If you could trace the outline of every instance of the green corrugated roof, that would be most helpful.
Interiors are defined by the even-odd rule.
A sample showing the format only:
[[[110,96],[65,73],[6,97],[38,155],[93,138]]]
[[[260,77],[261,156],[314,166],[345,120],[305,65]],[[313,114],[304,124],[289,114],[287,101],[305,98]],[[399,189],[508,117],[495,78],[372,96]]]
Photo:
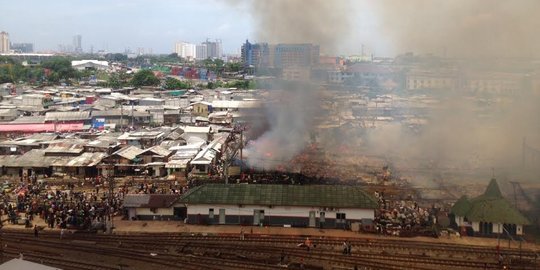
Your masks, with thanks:
[[[465,216],[469,221],[482,222],[486,222],[527,225],[531,223],[503,197],[496,180],[492,179],[483,194],[473,199],[469,200],[464,196],[459,199],[454,205],[451,210],[451,212],[458,216]]]
[[[503,197],[497,182],[496,179],[492,178],[490,182],[483,195],[483,196],[493,198],[503,198]]]
[[[501,223],[512,224],[516,224],[527,225],[531,223],[503,197],[498,199],[488,199],[474,200],[471,207],[466,216],[469,221]]]
[[[451,212],[458,216],[465,216],[470,209],[472,205],[468,198],[464,194],[452,207]]]
[[[304,206],[364,208],[373,209],[379,207],[375,198],[365,192],[362,188],[353,186],[323,185],[271,185],[249,184],[210,184],[191,189],[190,191],[180,198],[180,202],[191,204],[230,204],[241,205]]]

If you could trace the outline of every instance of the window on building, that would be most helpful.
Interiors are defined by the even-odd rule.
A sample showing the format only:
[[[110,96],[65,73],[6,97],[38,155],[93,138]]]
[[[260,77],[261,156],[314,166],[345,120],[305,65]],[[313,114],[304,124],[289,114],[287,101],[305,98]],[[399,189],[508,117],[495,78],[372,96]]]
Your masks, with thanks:
[[[214,210],[215,209],[211,208],[209,210],[209,218],[212,219],[214,218]]]
[[[346,218],[346,214],[344,213],[336,213],[336,219],[339,220],[345,220]]]

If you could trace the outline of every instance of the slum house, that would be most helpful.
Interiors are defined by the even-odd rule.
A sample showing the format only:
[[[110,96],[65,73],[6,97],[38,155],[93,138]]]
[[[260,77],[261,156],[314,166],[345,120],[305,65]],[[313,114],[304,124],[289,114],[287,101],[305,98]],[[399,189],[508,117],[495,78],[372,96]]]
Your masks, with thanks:
[[[264,116],[263,105],[259,100],[214,100],[212,103],[215,112],[221,112],[226,111],[230,113],[232,117],[232,122],[253,122],[258,121]]]
[[[149,176],[161,177],[166,175],[166,171],[165,167],[172,152],[162,147],[157,145],[146,149],[141,152],[137,157],[141,159],[141,163],[145,165]]]
[[[158,144],[162,141],[165,136],[165,132],[158,130],[154,130],[150,131],[141,131],[127,132],[119,136],[118,139],[122,144],[133,145],[142,148],[148,148]]]
[[[136,175],[142,173],[141,169],[145,166],[141,164],[141,160],[138,156],[145,151],[135,146],[130,145],[122,148],[118,150],[103,160],[105,161],[97,168],[102,170],[100,175],[105,176],[117,176]]]
[[[503,197],[496,179],[492,179],[483,194],[477,197],[470,199],[465,196],[461,197],[453,206],[450,212],[454,217],[454,222],[461,230],[462,234],[472,234],[480,236],[513,235],[523,235],[523,225],[530,225],[530,221],[525,217],[507,200]]]
[[[192,108],[192,115],[195,116],[200,116],[207,117],[213,110],[212,105],[213,104],[205,101],[200,101],[191,104]]]
[[[70,111],[66,112],[47,112],[45,115],[45,123],[56,123],[54,124],[62,123],[79,124],[86,125],[90,124],[90,113],[87,111]]]
[[[213,167],[217,164],[220,157],[222,144],[224,143],[225,138],[221,137],[214,140],[201,150],[192,160],[190,164],[193,168],[190,172],[197,174],[207,174],[212,172]]]
[[[19,113],[17,109],[11,108],[9,109],[0,109],[0,122],[9,122],[14,120],[19,117]]]
[[[49,94],[23,94],[12,99],[13,104],[24,107],[32,107],[41,110],[49,108],[47,107],[53,104],[53,99],[51,95]]]
[[[184,142],[185,145],[185,139],[182,138],[183,130],[180,128],[174,128],[170,130],[170,133],[165,136],[164,141],[176,141],[180,140]]]
[[[86,98],[84,97],[80,97],[82,98],[74,98],[64,99],[57,101],[55,100],[54,104],[49,106],[49,109],[56,111],[62,112],[65,111],[78,111],[80,106],[80,105],[84,105],[86,102]]]
[[[192,126],[183,126],[185,127],[181,127],[181,128],[183,132],[182,137],[187,141],[191,138],[195,137],[200,139],[206,142],[206,141],[210,141],[212,139],[211,132],[211,128],[207,126],[206,127]]]
[[[85,152],[101,152],[105,153],[109,155],[118,150],[120,150],[119,149],[121,145],[117,138],[118,138],[118,136],[113,134],[105,134],[87,142],[84,146]]]
[[[20,155],[25,153],[33,149],[42,149],[46,148],[49,143],[54,140],[59,136],[52,133],[37,133],[28,136],[12,139],[7,140],[0,142],[0,155]]]
[[[220,111],[218,112],[214,112],[210,114],[209,113],[208,120],[210,124],[211,124],[228,126],[232,124],[233,120],[233,118],[232,114],[227,111]]]
[[[183,213],[178,212],[177,208],[173,208],[173,204],[179,199],[180,195],[160,194],[127,194],[124,198],[123,204],[124,214],[130,220],[179,220]]]
[[[149,125],[152,121],[152,115],[147,112],[142,112],[124,108],[125,109],[116,109],[97,111],[92,111],[92,122],[94,122],[98,119],[103,119],[103,122],[108,125],[114,125],[117,127],[138,126]]]
[[[139,103],[137,103],[141,106],[160,106],[162,107],[165,103],[165,101],[164,100],[159,98],[154,98],[147,97],[139,99]]]
[[[165,166],[168,171],[168,175],[172,176],[176,179],[186,179],[189,166],[189,162],[198,154],[206,143],[203,141],[199,141],[194,143],[181,146],[173,147],[168,149],[175,153],[169,158],[169,160]]]
[[[76,132],[88,130],[89,126],[86,126],[82,123],[45,123],[46,116],[23,116],[18,118],[13,121],[0,124],[0,137],[13,137],[21,135],[38,133],[53,132],[59,132],[63,133]]]
[[[296,226],[301,227],[339,228],[349,228],[352,223],[361,221],[365,219],[373,220],[378,205],[377,200],[361,188],[354,186],[328,185],[272,185],[250,184],[229,185],[223,184],[210,184],[196,187],[188,191],[173,205],[173,212],[182,213],[181,207],[186,207],[187,223],[194,224],[224,224]]]
[[[80,153],[79,149],[74,149],[68,148],[64,150],[60,150],[58,146],[54,146],[49,149],[34,149],[22,155],[16,156],[11,155],[5,156],[0,156],[0,164],[2,167],[2,173],[11,177],[29,177],[35,175],[49,177],[54,175],[61,176],[69,176],[90,177],[97,173],[96,165],[100,162],[104,155],[89,153]]]
[[[53,159],[51,162],[52,174],[55,176],[65,176],[88,177],[97,176],[97,171],[96,166],[106,155],[101,153],[96,154],[90,153],[84,153],[84,148],[85,140],[60,140],[58,141],[53,141],[44,151],[44,157],[58,157],[58,159]]]
[[[180,110],[181,109],[175,109],[165,108],[164,112],[163,113],[163,124],[166,125],[172,125],[179,124],[181,118],[180,118],[182,114]]]

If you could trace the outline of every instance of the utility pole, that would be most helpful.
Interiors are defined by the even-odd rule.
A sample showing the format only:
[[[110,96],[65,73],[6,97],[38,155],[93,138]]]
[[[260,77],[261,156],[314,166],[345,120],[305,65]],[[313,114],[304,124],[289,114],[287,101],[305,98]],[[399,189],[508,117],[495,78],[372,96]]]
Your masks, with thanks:
[[[244,129],[242,128],[240,132],[240,174],[242,174],[243,160],[243,133]]]
[[[526,143],[526,137],[523,137],[522,148],[522,169],[525,169],[526,165],[526,149],[527,151],[526,146],[527,148]]]
[[[109,185],[109,195],[108,193],[109,204],[108,208],[110,225],[110,229],[109,233],[113,234],[112,233],[113,229],[114,226],[113,219],[112,207],[114,199],[114,188],[115,184],[114,173],[111,178],[111,168],[115,168],[114,167],[113,165],[107,165],[108,169],[107,173]]]
[[[131,117],[132,115],[131,120],[131,128],[134,128],[134,105],[132,102],[131,107]]]
[[[122,130],[123,126],[123,105],[121,102],[120,106],[121,104],[121,110],[120,123],[120,127]]]

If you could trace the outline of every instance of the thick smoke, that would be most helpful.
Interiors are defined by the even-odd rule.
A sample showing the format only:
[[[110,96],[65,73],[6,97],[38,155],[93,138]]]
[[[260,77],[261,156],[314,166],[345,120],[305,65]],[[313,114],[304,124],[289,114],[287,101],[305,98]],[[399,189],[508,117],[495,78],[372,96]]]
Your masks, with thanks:
[[[267,103],[266,112],[268,120],[268,130],[261,136],[250,142],[246,149],[247,162],[251,166],[266,169],[275,169],[278,165],[286,163],[303,150],[309,141],[310,134],[313,129],[315,116],[320,104],[319,87],[309,82],[279,83],[275,80],[272,84],[269,100],[274,100]],[[347,9],[344,1],[304,0],[263,0],[249,2],[251,12],[256,23],[256,34],[259,41],[272,44],[287,43],[310,43],[321,46],[321,51],[337,52],[339,41],[345,37],[350,28],[348,18],[345,14]]]
[[[274,43],[312,43],[321,46],[322,52],[337,53],[342,40],[350,33],[350,15],[348,11],[350,2],[340,0],[336,1],[316,0],[259,0],[251,2],[253,17],[256,22],[256,34],[258,39],[263,42]]]
[[[486,1],[482,0],[457,0],[447,1],[413,0],[403,1],[397,0],[374,1],[379,21],[382,25],[381,34],[389,38],[397,52],[411,51],[423,53],[429,53],[459,57],[480,57],[491,56],[495,57],[538,56],[537,49],[540,45],[540,36],[536,33],[540,26],[540,17],[537,13],[540,8],[540,1],[534,0],[509,1],[503,0]]]
[[[270,170],[288,162],[296,155],[304,149],[309,139],[309,134],[313,127],[318,108],[319,100],[317,96],[318,87],[304,82],[296,82],[294,83],[280,84],[281,88],[286,90],[273,90],[265,108],[267,121],[269,126],[267,131],[255,140],[251,141],[246,148],[246,155],[248,159],[248,164],[253,167]]]
[[[397,123],[387,128],[358,128],[352,132],[332,132],[331,137],[333,143],[323,142],[329,150],[335,142],[341,142],[362,154],[386,157],[389,163],[399,165],[398,170],[413,178],[428,174],[434,177],[438,174],[471,175],[471,179],[486,179],[491,176],[493,167],[496,175],[521,176],[523,172],[522,159],[522,144],[524,136],[533,147],[540,147],[540,122],[536,117],[540,114],[539,97],[531,94],[531,89],[524,86],[520,95],[492,95],[484,98],[474,97],[460,88],[454,95],[438,96],[442,101],[429,116],[429,123],[419,130]],[[433,1],[413,0],[409,1],[384,0],[370,3],[375,6],[376,16],[383,27],[380,32],[382,37],[390,39],[396,52],[410,51],[470,59],[538,56],[535,49],[540,47],[540,36],[535,33],[540,27],[540,17],[534,13],[540,9],[540,1],[524,0],[517,3],[501,0],[487,1],[475,0]],[[256,25],[256,35],[260,42],[279,43],[312,43],[321,45],[321,51],[337,52],[351,34],[349,5],[359,5],[354,1],[262,1],[249,2]],[[318,108],[321,99],[316,87],[308,84],[274,86],[284,90],[267,109],[269,130],[247,147],[248,162],[255,167],[270,169],[289,160],[304,149],[315,124],[313,112],[305,108]],[[458,73],[466,75],[479,68],[487,72],[497,69],[512,73],[529,73],[534,77],[534,67],[519,68],[507,61],[475,62],[462,59],[457,65]]]
[[[540,112],[538,96],[529,94],[522,96],[492,100],[492,105],[479,105],[477,99],[467,99],[463,97],[452,97],[444,100],[430,117],[429,124],[417,131],[413,130],[406,126],[397,124],[387,128],[373,129],[366,135],[366,143],[364,150],[379,155],[385,155],[388,160],[397,166],[402,173],[413,178],[421,175],[431,178],[448,177],[466,180],[488,179],[494,172],[496,176],[510,177],[510,180],[532,180],[538,176],[538,170],[532,166],[523,166],[522,153],[523,138],[527,139],[529,145],[539,148],[540,134],[540,122],[536,119]]]

